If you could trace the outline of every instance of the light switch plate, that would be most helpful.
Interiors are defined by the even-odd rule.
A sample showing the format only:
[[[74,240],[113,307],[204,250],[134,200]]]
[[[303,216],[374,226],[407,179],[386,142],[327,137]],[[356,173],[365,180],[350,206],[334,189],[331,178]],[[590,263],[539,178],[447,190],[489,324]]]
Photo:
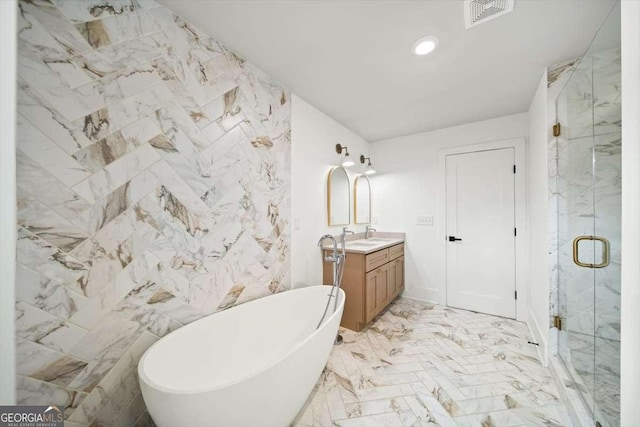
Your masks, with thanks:
[[[417,216],[416,223],[417,225],[432,226],[433,226],[434,221],[433,216],[426,216],[420,215],[422,216]]]

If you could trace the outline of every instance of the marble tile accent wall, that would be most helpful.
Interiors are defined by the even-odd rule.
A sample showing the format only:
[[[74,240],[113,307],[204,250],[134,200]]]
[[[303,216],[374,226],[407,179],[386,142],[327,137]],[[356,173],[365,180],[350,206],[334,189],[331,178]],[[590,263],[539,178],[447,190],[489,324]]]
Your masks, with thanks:
[[[55,404],[64,406],[68,425],[134,425],[138,419],[146,420],[135,368],[142,353],[160,337],[195,320],[237,304],[290,288],[290,93],[259,70],[153,0],[23,0],[18,4],[18,213],[16,329],[19,404]]]

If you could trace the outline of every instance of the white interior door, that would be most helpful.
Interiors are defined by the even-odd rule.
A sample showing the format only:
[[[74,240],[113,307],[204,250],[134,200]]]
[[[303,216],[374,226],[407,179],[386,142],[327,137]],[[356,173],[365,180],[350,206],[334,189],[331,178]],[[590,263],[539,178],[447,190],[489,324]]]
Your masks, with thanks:
[[[447,302],[449,306],[512,318],[516,315],[515,250],[515,201],[514,148],[492,150],[450,155],[446,156],[446,266]]]

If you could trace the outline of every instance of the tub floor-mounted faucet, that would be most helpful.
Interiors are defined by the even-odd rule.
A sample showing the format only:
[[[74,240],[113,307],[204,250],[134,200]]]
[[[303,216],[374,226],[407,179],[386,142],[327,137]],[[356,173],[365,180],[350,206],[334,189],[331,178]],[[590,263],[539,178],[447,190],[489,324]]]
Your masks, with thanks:
[[[343,230],[343,235],[341,236],[342,248],[341,252],[338,252],[337,242],[334,236],[328,234],[321,237],[318,242],[318,246],[322,248],[323,242],[326,240],[330,240],[333,245],[332,255],[325,255],[323,250],[323,261],[333,263],[333,285],[322,316],[316,328],[317,329],[320,327],[326,316],[331,299],[335,292],[334,310],[334,314],[337,309],[337,305],[341,281],[344,270],[344,262],[346,255],[344,240],[346,226]],[[336,345],[342,343],[342,337],[338,334],[335,341]]]
[[[324,261],[327,262],[335,262],[337,259],[338,255],[337,246],[337,242],[335,238],[331,235],[327,234],[328,235],[324,235],[319,239],[318,244],[319,247],[322,247],[324,241],[326,240],[330,240],[333,244],[333,250],[332,255],[324,257]]]

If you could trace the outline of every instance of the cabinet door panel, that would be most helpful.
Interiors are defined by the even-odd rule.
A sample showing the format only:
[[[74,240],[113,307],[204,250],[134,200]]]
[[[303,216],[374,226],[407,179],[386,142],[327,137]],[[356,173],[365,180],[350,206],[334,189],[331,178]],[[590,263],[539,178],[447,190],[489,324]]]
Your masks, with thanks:
[[[399,294],[404,288],[404,255],[395,261],[396,263],[395,287],[395,295]]]
[[[388,299],[387,304],[395,297],[397,289],[398,283],[397,285],[397,280],[398,272],[397,274],[398,265],[397,261],[395,260],[388,264]]]
[[[365,323],[369,323],[377,313],[378,308],[376,294],[377,296],[377,279],[378,277],[375,270],[366,274],[365,288]]]
[[[388,286],[388,282],[389,270],[387,263],[376,270],[376,301],[378,312],[384,308],[388,302],[389,298]]]
[[[366,315],[366,322],[370,322],[386,305],[388,303],[389,297],[388,283],[389,271],[388,265],[384,265],[366,274],[366,305],[365,309]]]

